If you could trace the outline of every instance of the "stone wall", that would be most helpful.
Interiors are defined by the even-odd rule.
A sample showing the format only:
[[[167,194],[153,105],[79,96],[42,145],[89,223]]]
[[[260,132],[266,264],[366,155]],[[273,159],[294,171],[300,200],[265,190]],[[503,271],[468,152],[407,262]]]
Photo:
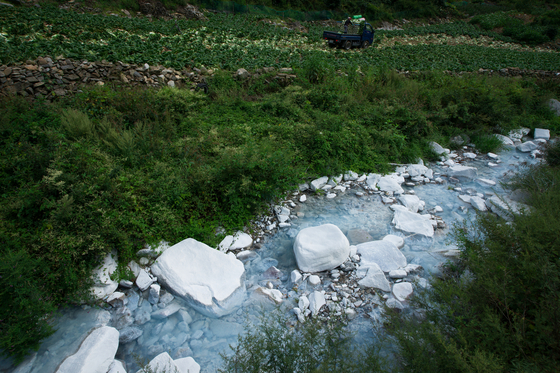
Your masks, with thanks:
[[[214,70],[205,68],[180,71],[160,66],[126,64],[121,62],[113,63],[105,61],[97,62],[91,62],[84,60],[56,59],[54,60],[50,57],[41,57],[36,60],[29,60],[24,63],[11,66],[0,65],[0,96],[17,95],[32,98],[38,98],[42,97],[48,100],[78,92],[85,86],[102,85],[109,83],[132,87],[137,86],[156,87],[170,86],[195,89],[197,84],[202,82],[214,74]],[[258,78],[262,74],[275,72],[275,68],[262,68],[240,76],[237,71],[234,75],[238,79]],[[288,84],[296,76],[291,74],[292,69],[282,69],[272,78]]]

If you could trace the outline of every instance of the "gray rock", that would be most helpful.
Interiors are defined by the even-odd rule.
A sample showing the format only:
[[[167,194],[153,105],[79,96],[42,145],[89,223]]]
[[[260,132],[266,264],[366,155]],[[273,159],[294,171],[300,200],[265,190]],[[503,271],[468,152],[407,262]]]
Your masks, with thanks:
[[[211,317],[220,317],[230,313],[240,305],[245,296],[245,271],[243,263],[236,259],[234,255],[225,254],[193,239],[186,239],[171,247],[162,254],[151,267],[154,274],[158,277],[158,281],[163,284],[173,293],[182,298],[192,307],[199,312]]]
[[[430,145],[432,149],[436,154],[440,155],[444,154],[448,154],[450,153],[449,149],[446,149],[442,147],[442,146],[435,142],[430,142]]]
[[[329,180],[329,177],[325,176],[314,180],[310,183],[310,186],[313,191],[316,191],[320,189],[324,186],[326,185]]]
[[[474,167],[465,166],[459,165],[454,165],[449,168],[448,172],[448,176],[460,179],[467,179],[471,180],[476,178],[477,176],[477,169]]]
[[[177,303],[172,303],[170,304],[164,308],[159,310],[152,313],[151,316],[153,319],[157,319],[159,320],[167,318],[172,315],[179,311],[182,307]]]
[[[489,209],[496,214],[505,220],[512,221],[512,214],[519,214],[523,208],[524,209],[528,210],[529,206],[523,204],[518,202],[513,201],[505,197],[501,198],[497,196],[492,196],[486,200],[486,204]]]
[[[536,144],[532,141],[528,141],[521,144],[520,144],[515,148],[519,151],[525,153],[531,152],[532,151],[538,149],[538,145]]]
[[[250,77],[250,73],[245,69],[243,68],[241,68],[236,71],[235,76],[239,79],[244,80]]]
[[[513,140],[506,136],[499,134],[494,134],[495,137],[499,139],[502,143],[504,145],[513,146],[514,144]]]
[[[102,264],[94,270],[92,276],[94,284],[91,290],[93,296],[97,299],[102,299],[115,291],[118,287],[118,283],[112,280],[111,276],[117,268],[117,256],[115,251],[106,255],[103,260]]]
[[[137,339],[143,334],[143,330],[137,327],[128,327],[121,329],[119,332],[119,343],[124,344],[131,342]]]
[[[159,301],[161,286],[158,284],[153,284],[150,286],[148,300],[151,304],[157,304]]]
[[[390,299],[388,299],[386,303],[387,307],[391,309],[401,310],[405,308],[403,304],[396,299],[392,298]]]
[[[534,130],[534,139],[542,139],[549,140],[550,138],[550,130],[546,129],[536,128]]]
[[[147,289],[154,283],[154,279],[143,269],[141,269],[139,274],[136,280],[136,284],[141,291],[145,291]]]
[[[335,268],[343,263],[348,257],[350,250],[349,241],[339,228],[332,224],[326,224],[321,226],[306,228],[300,231],[294,241],[293,248],[299,269],[305,272],[318,272]]]
[[[560,101],[559,101],[555,99],[550,99],[548,103],[550,109],[554,112],[556,116],[560,116]]]

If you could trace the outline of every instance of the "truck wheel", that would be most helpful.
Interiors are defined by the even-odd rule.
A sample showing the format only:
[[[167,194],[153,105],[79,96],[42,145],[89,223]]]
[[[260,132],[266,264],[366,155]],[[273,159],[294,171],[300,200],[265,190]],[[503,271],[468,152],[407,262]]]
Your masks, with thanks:
[[[350,50],[352,46],[352,42],[350,41],[346,41],[343,45],[344,49],[349,50]]]
[[[369,47],[370,45],[368,41],[363,41],[361,45],[361,47],[365,49]]]

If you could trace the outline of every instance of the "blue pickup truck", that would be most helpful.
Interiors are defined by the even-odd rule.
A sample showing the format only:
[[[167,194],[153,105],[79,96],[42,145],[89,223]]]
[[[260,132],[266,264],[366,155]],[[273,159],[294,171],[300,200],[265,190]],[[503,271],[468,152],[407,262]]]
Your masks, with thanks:
[[[328,45],[333,48],[336,47],[343,48],[347,50],[351,49],[352,47],[356,47],[367,48],[372,44],[374,35],[374,31],[372,26],[368,23],[365,23],[360,27],[362,30],[361,34],[347,34],[338,32],[326,31],[323,32],[323,39],[327,40]]]

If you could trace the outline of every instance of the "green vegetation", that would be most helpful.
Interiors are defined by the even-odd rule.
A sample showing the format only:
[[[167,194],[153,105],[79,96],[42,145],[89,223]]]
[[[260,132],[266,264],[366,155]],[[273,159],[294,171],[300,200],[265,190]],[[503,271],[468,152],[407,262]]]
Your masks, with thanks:
[[[232,17],[226,14],[208,14],[209,21],[167,21],[72,13],[47,6],[43,8],[16,8],[3,11],[0,15],[0,63],[8,64],[47,55],[95,61],[121,61],[127,63],[158,65],[180,69],[203,66],[231,70],[239,68],[254,69],[268,66],[300,68],[310,60],[323,60],[334,69],[347,69],[355,65],[366,66],[386,66],[391,69],[424,70],[475,71],[481,68],[498,70],[509,67],[536,70],[560,70],[560,59],[557,52],[547,52],[531,50],[497,49],[490,45],[468,45],[455,42],[448,37],[466,36],[476,39],[486,35],[497,41],[510,43],[516,40],[517,34],[505,36],[462,22],[424,27],[409,28],[403,31],[382,31],[377,33],[374,48],[349,52],[329,49],[322,39],[323,26],[311,23],[307,34],[272,25],[253,15]],[[401,36],[429,36],[434,39],[417,45],[405,43],[388,48],[383,41]]]
[[[242,373],[297,372],[354,372],[379,371],[382,360],[377,354],[373,346],[369,349],[357,349],[353,342],[352,335],[345,330],[345,320],[341,318],[331,320],[326,324],[316,319],[310,319],[304,324],[300,324],[290,327],[290,321],[286,313],[278,310],[271,313],[263,311],[259,322],[248,333],[239,337],[239,343],[230,354],[222,356],[226,362],[225,367],[219,372]]]

